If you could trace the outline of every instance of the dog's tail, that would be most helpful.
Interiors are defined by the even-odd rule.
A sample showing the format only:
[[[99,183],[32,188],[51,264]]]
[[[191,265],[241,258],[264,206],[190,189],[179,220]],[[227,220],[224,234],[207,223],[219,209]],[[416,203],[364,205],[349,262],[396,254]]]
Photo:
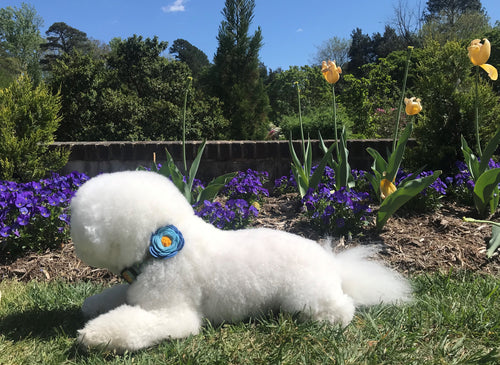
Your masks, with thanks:
[[[381,303],[399,303],[411,300],[411,287],[408,281],[401,275],[378,261],[371,259],[379,250],[376,246],[358,246],[339,253],[335,254],[335,259],[341,278],[343,291],[353,299],[356,306],[371,305]]]

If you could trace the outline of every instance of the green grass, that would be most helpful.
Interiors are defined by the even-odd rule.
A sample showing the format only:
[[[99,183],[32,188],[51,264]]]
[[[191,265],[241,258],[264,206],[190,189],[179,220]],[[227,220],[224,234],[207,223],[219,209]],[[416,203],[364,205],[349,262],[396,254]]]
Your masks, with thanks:
[[[76,330],[82,327],[84,322],[79,310],[84,298],[101,290],[98,286],[87,283],[70,284],[59,282],[46,283],[32,282],[25,284],[7,280],[0,283],[0,364],[243,364],[476,364],[500,363],[500,278],[467,273],[421,275],[414,277],[415,299],[411,304],[400,307],[378,306],[359,310],[351,324],[345,328],[320,323],[300,322],[292,315],[282,313],[259,320],[250,320],[244,323],[223,325],[215,328],[208,324],[200,334],[183,340],[165,341],[158,346],[147,350],[119,355],[98,351],[84,352],[75,342]]]

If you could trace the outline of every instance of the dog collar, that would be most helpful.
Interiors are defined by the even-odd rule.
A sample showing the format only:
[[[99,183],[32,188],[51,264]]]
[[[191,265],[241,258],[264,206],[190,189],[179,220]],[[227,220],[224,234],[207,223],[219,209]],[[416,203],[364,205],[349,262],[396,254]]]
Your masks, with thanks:
[[[164,259],[173,257],[184,247],[184,238],[181,232],[173,225],[170,225],[159,228],[156,232],[151,235],[148,256],[144,261],[133,265],[133,266],[125,268],[121,273],[121,277],[131,285],[142,272],[142,267],[149,258]]]

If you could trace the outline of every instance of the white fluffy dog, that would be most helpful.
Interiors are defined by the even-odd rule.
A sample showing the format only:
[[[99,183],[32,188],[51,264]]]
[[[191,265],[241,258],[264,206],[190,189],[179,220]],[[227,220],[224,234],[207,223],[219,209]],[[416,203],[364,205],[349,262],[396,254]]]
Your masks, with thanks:
[[[79,189],[71,204],[71,232],[77,255],[89,265],[108,269],[115,274],[122,274],[130,284],[118,285],[86,299],[82,308],[84,315],[92,318],[79,333],[78,340],[85,346],[101,346],[120,352],[148,347],[168,338],[182,338],[199,332],[205,318],[214,323],[239,320],[280,310],[301,314],[305,318],[347,325],[353,317],[356,306],[404,301],[411,297],[408,282],[395,272],[368,258],[374,249],[356,248],[335,255],[314,241],[286,232],[263,228],[228,231],[219,230],[195,215],[193,209],[171,181],[157,173],[141,171],[128,171],[101,175],[91,179]]]

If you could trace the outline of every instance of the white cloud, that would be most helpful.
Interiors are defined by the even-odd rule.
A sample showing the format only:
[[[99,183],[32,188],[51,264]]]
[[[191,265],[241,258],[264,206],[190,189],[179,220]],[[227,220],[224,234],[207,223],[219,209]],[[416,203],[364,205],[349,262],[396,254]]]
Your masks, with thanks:
[[[185,0],[175,0],[173,4],[161,7],[164,12],[181,12],[185,11],[185,8],[184,3],[187,1]]]
[[[303,29],[302,28],[298,28],[296,31],[297,33],[302,32],[303,32]]]

